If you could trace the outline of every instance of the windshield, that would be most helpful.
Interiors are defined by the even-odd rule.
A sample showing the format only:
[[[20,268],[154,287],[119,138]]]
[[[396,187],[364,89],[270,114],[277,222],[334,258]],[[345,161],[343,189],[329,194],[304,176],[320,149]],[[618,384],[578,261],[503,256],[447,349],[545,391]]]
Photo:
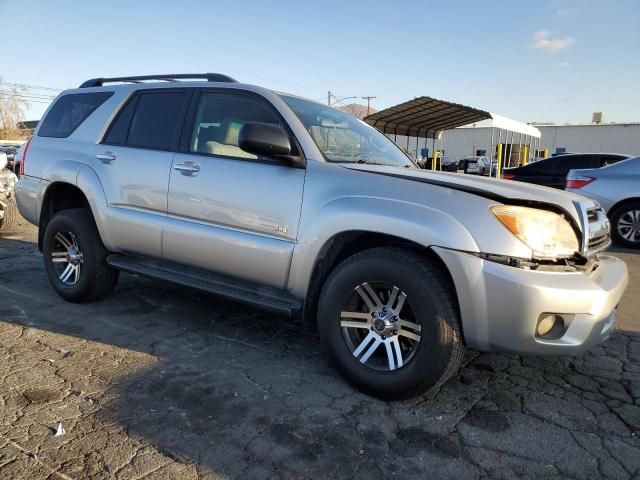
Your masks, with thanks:
[[[361,163],[412,168],[416,165],[389,139],[377,130],[352,116],[329,107],[313,102],[294,97],[283,95],[281,97],[293,111],[305,127],[328,162],[354,163]]]

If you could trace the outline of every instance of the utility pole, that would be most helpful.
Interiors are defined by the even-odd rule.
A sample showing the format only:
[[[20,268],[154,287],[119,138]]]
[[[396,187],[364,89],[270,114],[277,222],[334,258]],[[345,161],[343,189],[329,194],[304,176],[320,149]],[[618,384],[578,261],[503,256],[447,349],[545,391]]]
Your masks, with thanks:
[[[371,99],[375,99],[377,97],[375,96],[363,96],[360,98],[367,100],[367,117],[370,113],[370,103]]]

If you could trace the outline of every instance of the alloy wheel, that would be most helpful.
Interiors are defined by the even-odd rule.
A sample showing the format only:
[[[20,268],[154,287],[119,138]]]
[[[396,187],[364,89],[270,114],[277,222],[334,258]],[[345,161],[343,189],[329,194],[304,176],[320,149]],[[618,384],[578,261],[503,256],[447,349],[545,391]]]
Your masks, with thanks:
[[[417,322],[406,294],[396,286],[383,282],[366,282],[357,286],[348,297],[340,312],[340,324],[345,342],[354,357],[369,368],[381,371],[392,371],[404,367],[414,356],[421,340],[421,327]]]
[[[54,247],[51,254],[51,260],[54,265],[55,270],[59,280],[64,284],[70,286],[76,285],[80,279],[82,265],[83,263],[83,255],[80,249],[75,235],[69,231],[58,231],[54,237]]]
[[[618,220],[617,227],[619,234],[627,241],[636,243],[640,242],[640,210],[631,210],[622,214]]]

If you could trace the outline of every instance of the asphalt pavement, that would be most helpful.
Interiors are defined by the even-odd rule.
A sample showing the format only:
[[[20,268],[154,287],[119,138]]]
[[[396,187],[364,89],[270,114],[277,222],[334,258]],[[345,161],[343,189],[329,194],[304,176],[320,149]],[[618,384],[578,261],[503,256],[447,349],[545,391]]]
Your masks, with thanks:
[[[404,402],[383,402],[364,395],[350,387],[326,362],[314,330],[283,318],[198,292],[125,274],[113,294],[99,303],[76,305],[62,301],[49,285],[35,241],[37,231],[24,223],[0,240],[0,479],[231,479],[297,478],[301,479],[364,478],[638,478],[640,468],[640,255],[631,251],[614,253],[628,262],[632,281],[619,309],[617,328],[607,343],[578,358],[531,358],[470,352],[460,373],[448,381],[438,393]],[[66,433],[53,436],[60,423]]]

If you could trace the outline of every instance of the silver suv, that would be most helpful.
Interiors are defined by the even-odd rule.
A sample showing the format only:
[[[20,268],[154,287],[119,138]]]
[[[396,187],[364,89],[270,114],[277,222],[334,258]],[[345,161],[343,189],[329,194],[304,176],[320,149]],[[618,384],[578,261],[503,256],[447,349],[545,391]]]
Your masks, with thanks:
[[[398,147],[377,130],[347,114],[298,97],[240,83],[219,73],[94,79],[61,94],[49,108],[24,153],[16,194],[21,215],[39,227],[38,243],[54,290],[70,302],[99,300],[113,290],[121,270],[200,289],[298,318],[317,320],[320,339],[333,362],[346,378],[367,393],[386,398],[406,397],[438,386],[458,369],[466,346],[483,351],[501,351],[540,355],[578,354],[606,339],[613,327],[616,307],[628,282],[625,263],[600,252],[609,245],[609,224],[597,203],[579,196],[537,186],[420,170]]]

